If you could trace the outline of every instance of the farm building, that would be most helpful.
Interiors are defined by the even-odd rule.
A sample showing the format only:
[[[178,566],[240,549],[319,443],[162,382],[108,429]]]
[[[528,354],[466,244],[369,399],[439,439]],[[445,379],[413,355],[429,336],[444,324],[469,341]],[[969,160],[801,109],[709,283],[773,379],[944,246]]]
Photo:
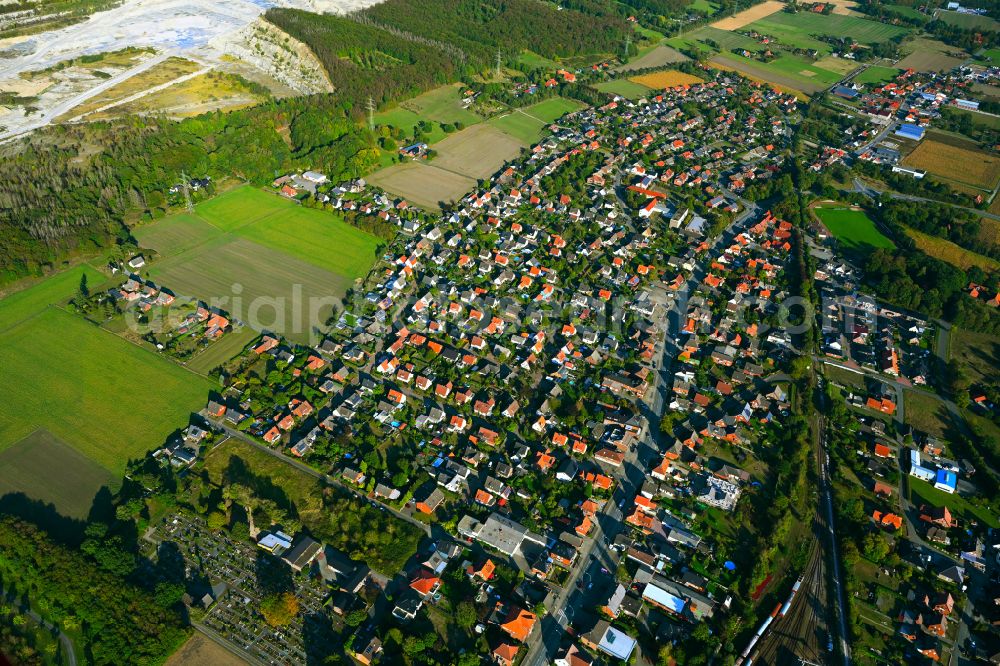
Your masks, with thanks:
[[[832,91],[834,95],[847,99],[853,99],[860,95],[858,91],[852,88],[845,86],[836,86]]]
[[[904,138],[919,141],[923,138],[925,132],[923,128],[917,125],[908,123],[904,123],[896,130],[895,134]]]

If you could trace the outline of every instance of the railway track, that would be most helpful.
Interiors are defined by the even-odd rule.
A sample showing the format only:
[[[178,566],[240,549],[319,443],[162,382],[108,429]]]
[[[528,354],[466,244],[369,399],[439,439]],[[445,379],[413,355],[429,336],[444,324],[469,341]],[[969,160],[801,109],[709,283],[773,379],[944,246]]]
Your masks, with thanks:
[[[818,544],[814,544],[802,578],[802,584],[786,613],[774,621],[769,630],[759,642],[755,653],[751,655],[754,666],[782,666],[807,662],[820,665],[826,652],[826,597],[825,570],[822,553]]]
[[[831,639],[829,610],[830,606],[824,545],[829,529],[826,514],[821,507],[826,484],[826,457],[821,430],[823,423],[821,419],[814,422],[814,452],[816,469],[820,477],[819,501],[812,523],[813,542],[807,563],[802,575],[800,588],[788,608],[782,608],[747,657],[742,666],[777,666],[832,663],[832,656],[827,647]]]

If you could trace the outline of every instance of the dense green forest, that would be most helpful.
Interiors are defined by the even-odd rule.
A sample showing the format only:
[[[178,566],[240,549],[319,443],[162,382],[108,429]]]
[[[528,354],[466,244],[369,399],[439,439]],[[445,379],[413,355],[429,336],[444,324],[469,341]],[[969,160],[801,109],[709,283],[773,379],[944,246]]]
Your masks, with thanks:
[[[74,636],[82,638],[83,645],[77,639],[77,649],[82,650],[85,663],[102,664],[151,664],[160,662],[187,638],[186,620],[174,604],[166,606],[144,591],[93,563],[79,552],[57,543],[34,525],[11,518],[1,518],[0,523],[0,581],[5,589],[22,593],[30,590],[32,603]]]
[[[588,7],[593,13],[586,14],[573,10],[560,11],[553,5],[532,0],[504,0],[488,3],[477,0],[423,0],[418,3],[407,0],[389,0],[365,10],[362,15],[382,25],[391,26],[407,33],[455,45],[464,51],[476,65],[493,63],[497,47],[508,53],[519,54],[523,48],[548,57],[612,52],[631,28],[619,17],[599,11],[595,2]]]
[[[324,66],[336,91],[333,95],[362,109],[370,95],[379,106],[391,100],[415,95],[434,86],[456,80],[459,75],[459,58],[444,46],[402,37],[387,30],[334,15],[319,15],[295,9],[270,9],[266,14],[267,20],[310,47]]]
[[[5,601],[0,603],[0,662],[3,655],[7,655],[19,666],[41,666],[45,663],[45,656],[38,648],[36,638],[38,631],[33,631],[25,616],[16,612],[13,605]]]

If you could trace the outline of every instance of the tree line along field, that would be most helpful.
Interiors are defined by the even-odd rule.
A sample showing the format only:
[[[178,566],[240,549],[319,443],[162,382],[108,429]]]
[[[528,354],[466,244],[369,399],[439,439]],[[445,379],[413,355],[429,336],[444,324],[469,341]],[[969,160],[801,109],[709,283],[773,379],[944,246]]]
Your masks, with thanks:
[[[271,500],[295,517],[317,538],[344,552],[354,559],[364,561],[375,570],[390,575],[401,570],[408,559],[415,553],[424,531],[390,514],[372,507],[345,489],[336,487],[325,489],[324,483],[287,462],[242,440],[227,439],[206,456],[203,469],[212,483],[222,488],[234,483],[246,486],[258,498]]]
[[[914,229],[907,228],[906,233],[913,241],[918,249],[927,254],[965,270],[976,266],[987,272],[991,272],[1000,268],[1000,262],[962,247],[946,239],[930,235]]]
[[[308,342],[317,318],[325,318],[332,304],[342,298],[355,279],[365,276],[375,260],[379,239],[344,222],[341,218],[328,212],[306,208],[275,195],[244,185],[195,206],[195,212],[172,215],[132,230],[141,246],[155,250],[158,256],[148,267],[148,277],[179,295],[190,296],[211,302],[214,298],[220,307],[242,321],[252,314],[250,307],[257,302],[255,321],[246,322],[274,330],[300,342]],[[318,305],[322,299],[322,311],[310,312],[310,299]]]
[[[0,300],[0,381],[6,390],[0,406],[0,496],[13,491],[53,505],[64,516],[85,517],[98,490],[103,486],[116,487],[128,459],[140,457],[163,443],[168,434],[186,425],[191,412],[201,407],[213,383],[171,362],[139,347],[59,307],[75,293],[84,274],[93,292],[107,284],[103,275],[85,264],[60,273]]]

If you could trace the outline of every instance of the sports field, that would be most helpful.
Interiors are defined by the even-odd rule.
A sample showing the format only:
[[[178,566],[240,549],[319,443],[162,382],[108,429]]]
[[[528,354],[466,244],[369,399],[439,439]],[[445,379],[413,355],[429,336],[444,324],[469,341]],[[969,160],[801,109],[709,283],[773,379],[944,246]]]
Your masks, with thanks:
[[[891,67],[875,66],[870,66],[853,78],[853,81],[862,84],[881,84],[893,81],[899,75],[900,70]]]
[[[366,178],[369,182],[387,191],[405,198],[409,201],[427,209],[438,209],[440,202],[458,201],[476,186],[476,180],[470,177],[443,170],[426,163],[408,162],[377,171]]]
[[[931,134],[922,141],[903,161],[904,165],[924,170],[939,177],[991,191],[1000,179],[1000,158],[994,154],[979,150],[976,144],[949,135]]]
[[[202,407],[212,383],[166,359],[133,345],[79,317],[50,305],[0,334],[0,385],[5,386],[5,399],[0,402],[0,448],[6,448],[42,427],[119,478],[128,459],[138,457],[161,444],[171,432],[186,425],[191,412]]]
[[[180,295],[195,297],[217,305],[251,326],[273,330],[300,342],[308,342],[312,327],[320,322],[334,301],[339,300],[355,280],[365,275],[375,260],[379,239],[343,222],[337,215],[304,207],[269,193],[250,187],[240,187],[195,206],[195,212],[169,216],[132,230],[141,246],[154,249],[160,256],[148,266],[149,277]]]
[[[847,249],[858,251],[867,251],[878,248],[891,248],[895,245],[877,229],[874,223],[863,211],[833,204],[827,205],[813,207],[813,211],[827,228],[840,242]]]
[[[663,70],[665,71],[654,72],[643,75],[632,77],[628,80],[655,89],[661,89],[694,84],[703,83],[703,79],[686,73],[675,70]]]
[[[628,79],[617,79],[598,83],[594,86],[597,90],[629,99],[638,99],[650,94],[651,89],[646,86],[632,81]]]
[[[37,430],[0,453],[0,497],[12,493],[22,493],[31,498],[54,506],[59,514],[72,518],[83,519],[87,517],[95,496],[103,486],[116,490],[121,480],[109,471],[45,430]]]

